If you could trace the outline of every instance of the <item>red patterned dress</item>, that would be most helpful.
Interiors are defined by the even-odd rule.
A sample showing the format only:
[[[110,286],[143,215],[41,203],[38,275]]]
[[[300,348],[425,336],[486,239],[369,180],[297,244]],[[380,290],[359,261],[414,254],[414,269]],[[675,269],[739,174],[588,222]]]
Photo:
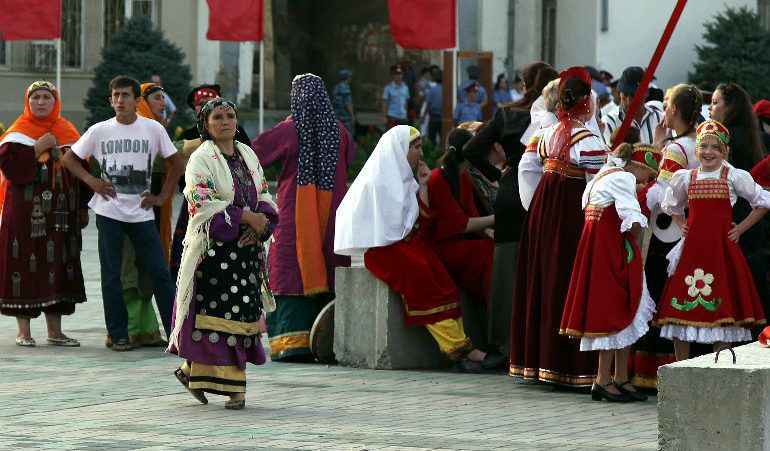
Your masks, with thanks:
[[[603,168],[595,179],[589,183],[583,196],[585,223],[578,248],[559,332],[574,338],[581,338],[581,351],[621,349],[631,345],[646,333],[655,310],[655,304],[648,294],[643,271],[641,253],[630,230],[634,223],[646,227],[647,219],[641,212],[636,196],[634,175],[613,164]]]
[[[719,171],[703,172],[699,169],[676,171],[661,207],[668,215],[682,214],[685,206],[689,203],[688,234],[669,254],[669,279],[659,302],[655,325],[661,328],[661,337],[701,343],[750,341],[751,337],[749,328],[765,324],[764,315],[750,270],[738,244],[727,238],[733,222],[732,206],[739,196],[748,200],[752,207],[767,208],[770,204],[770,195],[754,182],[748,173],[724,163]]]

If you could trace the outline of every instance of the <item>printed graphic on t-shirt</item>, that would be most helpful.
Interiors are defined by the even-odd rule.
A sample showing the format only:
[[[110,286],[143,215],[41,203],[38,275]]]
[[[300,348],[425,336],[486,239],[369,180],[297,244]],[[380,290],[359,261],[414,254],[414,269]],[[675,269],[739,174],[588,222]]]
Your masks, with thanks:
[[[101,141],[100,146],[102,157],[100,163],[102,171],[102,178],[111,182],[114,186],[116,192],[120,194],[128,194],[137,195],[149,190],[151,181],[152,153],[150,149],[150,141],[146,139],[110,139]]]

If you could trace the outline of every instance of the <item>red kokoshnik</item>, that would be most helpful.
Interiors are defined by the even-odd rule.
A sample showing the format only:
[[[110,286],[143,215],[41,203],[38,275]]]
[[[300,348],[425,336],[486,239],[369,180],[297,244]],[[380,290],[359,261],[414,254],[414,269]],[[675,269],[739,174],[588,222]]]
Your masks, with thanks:
[[[559,120],[559,124],[551,139],[551,147],[558,150],[557,154],[561,153],[565,147],[569,148],[571,144],[572,132],[571,121],[578,117],[590,113],[591,89],[591,78],[587,71],[582,67],[576,66],[561,72],[559,78],[560,80],[558,93],[559,101],[557,112],[557,116]],[[565,109],[563,105],[564,100],[577,96],[571,89],[565,87],[565,82],[570,78],[574,78],[585,84],[588,89],[588,94],[579,102],[569,109]]]

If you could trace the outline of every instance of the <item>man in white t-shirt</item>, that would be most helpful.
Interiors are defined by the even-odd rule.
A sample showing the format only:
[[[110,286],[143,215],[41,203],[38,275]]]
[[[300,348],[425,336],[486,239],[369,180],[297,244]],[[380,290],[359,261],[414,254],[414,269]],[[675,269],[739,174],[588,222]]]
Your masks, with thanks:
[[[155,225],[153,207],[163,205],[171,194],[184,170],[184,164],[160,123],[137,115],[136,111],[140,98],[140,83],[128,76],[117,76],[109,84],[110,102],[116,114],[114,118],[95,124],[88,129],[61,160],[65,167],[95,192],[88,206],[95,212],[98,231],[98,245],[101,268],[101,283],[106,325],[116,351],[131,350],[127,328],[128,318],[121,279],[123,240],[124,233],[131,241],[151,280],[156,301],[167,336],[170,331],[170,320],[175,288],[162,250],[160,237]],[[167,177],[159,195],[154,197],[150,192],[152,162],[158,156],[166,159]],[[94,177],[83,168],[79,159],[95,158],[101,168],[101,178]]]

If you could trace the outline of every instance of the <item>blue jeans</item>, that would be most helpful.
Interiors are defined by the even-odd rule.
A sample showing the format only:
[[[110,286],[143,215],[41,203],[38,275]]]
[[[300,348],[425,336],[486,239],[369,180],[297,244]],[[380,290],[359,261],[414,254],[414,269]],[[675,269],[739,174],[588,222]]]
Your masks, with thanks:
[[[135,249],[136,255],[143,265],[149,275],[159,313],[167,336],[170,334],[171,315],[175,287],[170,275],[163,252],[159,234],[154,221],[130,223],[120,221],[96,214],[96,223],[98,230],[98,247],[101,270],[101,284],[106,326],[113,343],[128,338],[128,315],[124,300],[123,287],[121,279],[123,244],[124,234],[129,238]]]

